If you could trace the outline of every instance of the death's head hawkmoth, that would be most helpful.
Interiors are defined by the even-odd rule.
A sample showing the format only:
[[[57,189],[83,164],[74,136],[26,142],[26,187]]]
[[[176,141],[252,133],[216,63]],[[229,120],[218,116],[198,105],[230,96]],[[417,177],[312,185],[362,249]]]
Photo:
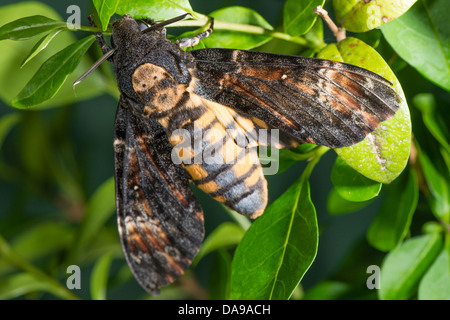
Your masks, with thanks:
[[[164,26],[185,16],[178,17],[162,23],[146,25],[127,14],[113,24],[112,41],[113,49],[109,49],[99,33],[97,37],[107,59],[112,62],[121,95],[116,115],[114,144],[115,160],[116,200],[119,232],[126,259],[138,282],[150,293],[157,294],[162,286],[170,284],[184,273],[199,249],[204,236],[203,213],[189,185],[192,181],[201,189],[228,207],[251,218],[255,218],[262,214],[267,204],[267,185],[254,146],[266,144],[255,137],[258,131],[277,132],[279,138],[276,148],[290,148],[306,142],[336,148],[352,145],[362,140],[382,122],[394,115],[399,107],[400,99],[387,80],[372,72],[352,65],[320,59],[229,49],[204,49],[184,51],[183,47],[190,46],[209,34],[209,30],[192,39],[183,39],[176,43],[167,40]],[[187,140],[185,134],[198,139],[194,142]],[[205,154],[214,155],[214,161],[209,161]],[[199,129],[205,133],[197,135]],[[202,161],[195,161],[198,155]]]

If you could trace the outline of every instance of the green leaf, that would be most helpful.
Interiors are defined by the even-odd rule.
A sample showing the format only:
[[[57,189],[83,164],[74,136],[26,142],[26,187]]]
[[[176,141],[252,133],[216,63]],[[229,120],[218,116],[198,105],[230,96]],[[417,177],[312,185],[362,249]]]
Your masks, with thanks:
[[[245,232],[242,227],[235,223],[228,222],[224,222],[215,229],[202,244],[201,248],[192,263],[194,265],[198,263],[205,255],[220,248],[225,248],[237,245],[241,240]]]
[[[49,33],[38,41],[35,45],[31,50],[29,54],[23,61],[21,64],[21,68],[43,50],[47,47],[49,43],[53,40],[56,35],[60,33],[64,29],[54,29]]]
[[[240,49],[248,50],[254,48],[263,44],[271,39],[271,36],[267,35],[257,35],[234,31],[226,30],[221,30],[215,29],[211,35],[203,40],[206,47],[214,47]],[[215,20],[233,23],[259,26],[272,31],[273,28],[264,18],[255,11],[248,8],[237,6],[233,6],[217,10],[208,15],[217,19]]]
[[[11,105],[18,108],[29,108],[53,97],[61,87],[67,78],[69,74],[73,72],[86,52],[95,40],[95,35],[90,35],[67,47],[54,55],[45,62],[18,95],[17,97],[12,100]]]
[[[397,0],[393,2],[389,0],[375,0],[371,1],[361,0],[333,0],[333,7],[338,23],[346,29],[352,32],[364,32],[378,27],[388,22],[397,18],[406,12],[417,0]]]
[[[268,207],[263,215],[256,220],[248,230],[236,250],[232,264],[231,299],[288,299],[314,260],[317,251],[318,241],[318,229],[315,209],[310,198],[309,184],[304,173],[299,180],[292,185],[287,191]]]
[[[150,18],[156,21],[159,20],[166,20],[181,15],[185,13],[194,13],[188,0],[145,0],[127,1],[123,0],[120,1],[116,11],[118,15],[130,14],[136,19]]]
[[[419,285],[418,292],[418,300],[450,300],[450,263],[449,256],[446,250],[444,249],[428,270],[422,279]]]
[[[120,0],[93,0],[93,3],[97,11],[102,26],[102,30],[105,31],[107,28],[111,17],[116,11],[118,7]]]
[[[309,56],[313,57],[318,51],[326,46],[326,44],[324,41],[324,35],[323,24],[322,19],[316,19],[315,23],[314,23],[309,31],[303,35],[304,38],[314,45],[314,49],[308,47],[305,51],[301,52],[308,52],[308,50],[312,50],[313,54]]]
[[[37,15],[19,19],[0,27],[0,40],[10,39],[11,40],[24,40],[32,37],[42,33],[50,31],[56,28],[59,28],[66,25],[64,22],[56,21],[52,19],[48,18],[44,16]]]
[[[2,279],[0,279],[0,300],[4,300],[13,299],[24,295],[33,292],[39,291],[43,291],[52,292],[53,287],[47,282],[37,278],[32,275],[28,273],[22,272],[24,273],[18,273]]]
[[[423,120],[427,128],[433,136],[441,145],[446,151],[450,156],[450,145],[447,139],[450,135],[447,131],[447,128],[443,120],[436,112],[436,103],[435,99],[433,95],[429,93],[422,93],[417,95],[413,98],[413,102],[416,107],[421,111]]]
[[[70,263],[77,260],[78,256],[85,246],[87,246],[91,241],[95,239],[100,229],[113,214],[115,211],[115,199],[114,178],[111,177],[100,185],[90,199],[88,203],[88,206],[75,239],[73,248],[69,260]]]
[[[335,215],[339,215],[353,212],[363,208],[367,206],[371,202],[370,200],[357,202],[351,201],[345,199],[337,192],[334,187],[330,192],[327,199],[327,209],[330,214]]]
[[[105,254],[98,260],[93,269],[90,280],[90,291],[92,300],[106,300],[107,285],[108,277],[109,272],[112,260],[112,256],[109,254]]]
[[[422,227],[422,233],[426,234],[439,233],[444,231],[444,229],[443,225],[436,221],[429,221],[425,223],[424,223]]]
[[[74,233],[73,229],[66,225],[58,223],[48,222],[44,222],[35,226],[31,227],[22,233],[16,236],[11,243],[11,246],[14,251],[24,259],[28,261],[33,261],[59,251],[67,247],[73,239]],[[11,270],[11,265],[0,257],[0,275]]]
[[[341,197],[347,200],[357,202],[370,200],[378,195],[381,189],[382,184],[367,178],[356,171],[344,162],[341,158],[337,157],[332,169],[331,175],[330,177],[335,189]]]
[[[77,39],[74,32],[61,32],[51,43],[46,49],[36,56],[21,69],[19,67],[24,59],[28,55],[38,39],[34,38],[22,41],[0,41],[0,98],[5,104],[9,104],[12,99],[16,96],[29,80],[31,75],[35,74],[42,64],[53,55],[64,48],[74,43]],[[66,105],[70,103],[102,94],[105,91],[107,83],[104,76],[97,72],[93,73],[77,87],[76,96],[73,91],[72,83],[94,63],[86,54],[77,68],[68,78],[55,97],[37,106],[41,109],[50,107]],[[1,23],[7,23],[24,17],[25,16],[38,15],[45,16],[57,21],[64,21],[52,7],[48,6],[41,2],[33,1],[25,1],[3,6],[0,6],[0,19]]]
[[[20,117],[19,113],[12,113],[4,115],[0,119],[0,149],[8,133],[9,133],[13,126],[15,126],[20,121]]]
[[[382,37],[382,33],[380,29],[377,28],[363,33],[355,33],[354,36],[367,44],[372,47],[376,49],[378,46]],[[391,69],[395,70],[392,65],[390,65]]]
[[[394,249],[404,238],[408,232],[410,224],[418,202],[419,194],[417,177],[414,171],[408,170],[404,175],[401,180],[396,183],[389,191],[380,208],[376,217],[369,228],[367,235],[368,242],[374,247],[381,251],[389,251]]]
[[[287,0],[284,5],[283,18],[283,24],[285,32],[292,36],[297,36],[302,35],[309,31],[315,22],[317,18],[317,14],[312,11],[318,6],[324,6],[325,0],[302,1],[294,0]]]
[[[378,293],[381,300],[402,300],[407,299],[414,295],[420,280],[424,274],[428,269],[440,252],[442,247],[442,240],[440,234],[431,234],[415,237],[407,240],[388,254],[383,262],[381,270],[381,287]]]
[[[402,89],[398,81],[386,62],[383,59],[374,49],[358,39],[349,37],[341,41],[337,44],[331,44],[324,48],[317,57],[349,63],[365,68],[378,74],[390,81],[402,100],[401,105],[395,116],[380,124],[376,130],[370,134],[361,142],[352,146],[335,149],[336,153],[351,167],[368,178],[381,183],[390,183],[402,172],[406,165],[409,158],[411,139],[411,123],[409,111]]]
[[[450,92],[450,34],[448,26],[448,15],[449,9],[448,0],[443,0],[429,1],[419,0],[407,13],[400,18],[388,24],[384,25],[381,29],[385,38],[398,55],[412,66],[426,78],[432,82]]]

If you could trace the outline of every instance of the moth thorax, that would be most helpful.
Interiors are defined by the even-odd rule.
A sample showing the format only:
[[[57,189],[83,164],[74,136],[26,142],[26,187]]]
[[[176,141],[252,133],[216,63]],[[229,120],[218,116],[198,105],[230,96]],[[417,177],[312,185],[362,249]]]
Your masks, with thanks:
[[[137,68],[132,75],[132,80],[133,88],[136,93],[145,107],[144,110],[144,114],[165,111],[174,107],[185,90],[184,85],[179,85],[173,77],[167,72],[165,68],[148,63],[145,63]]]

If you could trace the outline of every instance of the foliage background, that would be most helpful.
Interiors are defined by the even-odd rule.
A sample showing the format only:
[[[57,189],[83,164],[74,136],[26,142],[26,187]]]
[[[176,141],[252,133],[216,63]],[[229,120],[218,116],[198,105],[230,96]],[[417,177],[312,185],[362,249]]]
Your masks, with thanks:
[[[71,83],[99,57],[99,49],[94,45],[53,102],[39,110],[17,110],[8,105],[49,54],[48,50],[55,52],[74,42],[56,40],[24,68],[18,68],[37,38],[18,43],[7,40],[0,42],[4,57],[8,54],[15,59],[0,64],[0,234],[3,240],[0,246],[0,298],[51,299],[55,298],[112,299],[150,298],[135,282],[123,258],[118,238],[114,213],[112,136],[117,93],[106,64],[77,88],[77,98],[72,94]],[[415,240],[421,234],[429,235],[430,248],[422,251],[425,255],[410,250],[399,260],[423,263],[412,275],[402,280],[401,287],[407,289],[385,294],[382,298],[417,298],[417,285],[440,251],[441,236],[447,227],[446,248],[448,253],[449,197],[449,114],[450,99],[448,92],[425,77],[406,61],[393,49],[380,30],[352,34],[376,48],[393,70],[403,88],[411,113],[414,136],[424,151],[412,149],[412,160],[404,174],[391,185],[383,185],[381,195],[367,202],[337,202],[330,177],[336,157],[334,152],[326,152],[310,176],[311,198],[316,210],[320,234],[319,247],[314,262],[291,297],[292,299],[379,298],[379,293],[366,287],[368,265],[382,265],[386,253],[394,249],[404,237]],[[236,244],[241,238],[246,221],[239,223],[214,201],[197,190],[197,195],[205,211],[206,237],[218,230],[225,234],[218,243],[219,249],[206,255],[176,284],[164,290],[158,298],[225,298],[229,284],[230,260]],[[399,198],[414,215],[410,225],[406,224],[406,232],[395,245],[383,250],[376,249],[367,242],[368,230],[380,209],[393,215],[398,208]],[[246,1],[209,1],[191,0],[194,11],[206,14],[225,6],[239,5],[254,9],[277,30],[283,30],[283,1],[270,0]],[[281,196],[298,178],[306,167],[306,161],[299,161],[280,174],[268,177],[270,203]],[[449,284],[441,288],[431,287],[428,297],[450,299],[450,270],[448,255],[437,275],[442,277],[433,283]],[[298,45],[273,39],[257,49],[262,51],[307,55],[313,53]],[[66,269],[71,263],[81,266],[82,282],[80,290],[67,290],[65,283],[68,276]],[[410,43],[410,48],[426,68],[434,62],[433,52],[420,52],[418,44]],[[53,8],[64,21],[70,15],[65,12],[71,1],[39,1]],[[85,17],[94,10],[90,1],[76,1],[82,12],[82,25],[89,25]],[[336,41],[325,25],[323,39],[326,44]],[[450,36],[442,44],[449,67]],[[401,191],[411,184],[413,196],[404,195]],[[408,184],[408,173],[413,171],[418,180]],[[326,7],[334,19],[331,3],[326,2]],[[84,37],[88,33],[76,32],[71,37]],[[417,159],[422,154],[428,155],[421,163]],[[5,0],[1,6],[17,2]],[[392,286],[398,280],[390,279]],[[428,1],[429,7],[436,1]],[[390,41],[402,41],[401,37]]]

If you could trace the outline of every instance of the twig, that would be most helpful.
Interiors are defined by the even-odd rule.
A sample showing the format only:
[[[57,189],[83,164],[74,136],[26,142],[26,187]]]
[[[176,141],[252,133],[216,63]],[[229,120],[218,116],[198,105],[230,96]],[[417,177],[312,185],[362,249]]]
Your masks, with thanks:
[[[320,6],[317,6],[313,11],[319,15],[320,15],[322,19],[326,22],[330,29],[333,33],[336,38],[337,42],[339,42],[344,39],[346,38],[345,28],[338,28],[334,22],[333,22],[329,16],[327,11]]]

